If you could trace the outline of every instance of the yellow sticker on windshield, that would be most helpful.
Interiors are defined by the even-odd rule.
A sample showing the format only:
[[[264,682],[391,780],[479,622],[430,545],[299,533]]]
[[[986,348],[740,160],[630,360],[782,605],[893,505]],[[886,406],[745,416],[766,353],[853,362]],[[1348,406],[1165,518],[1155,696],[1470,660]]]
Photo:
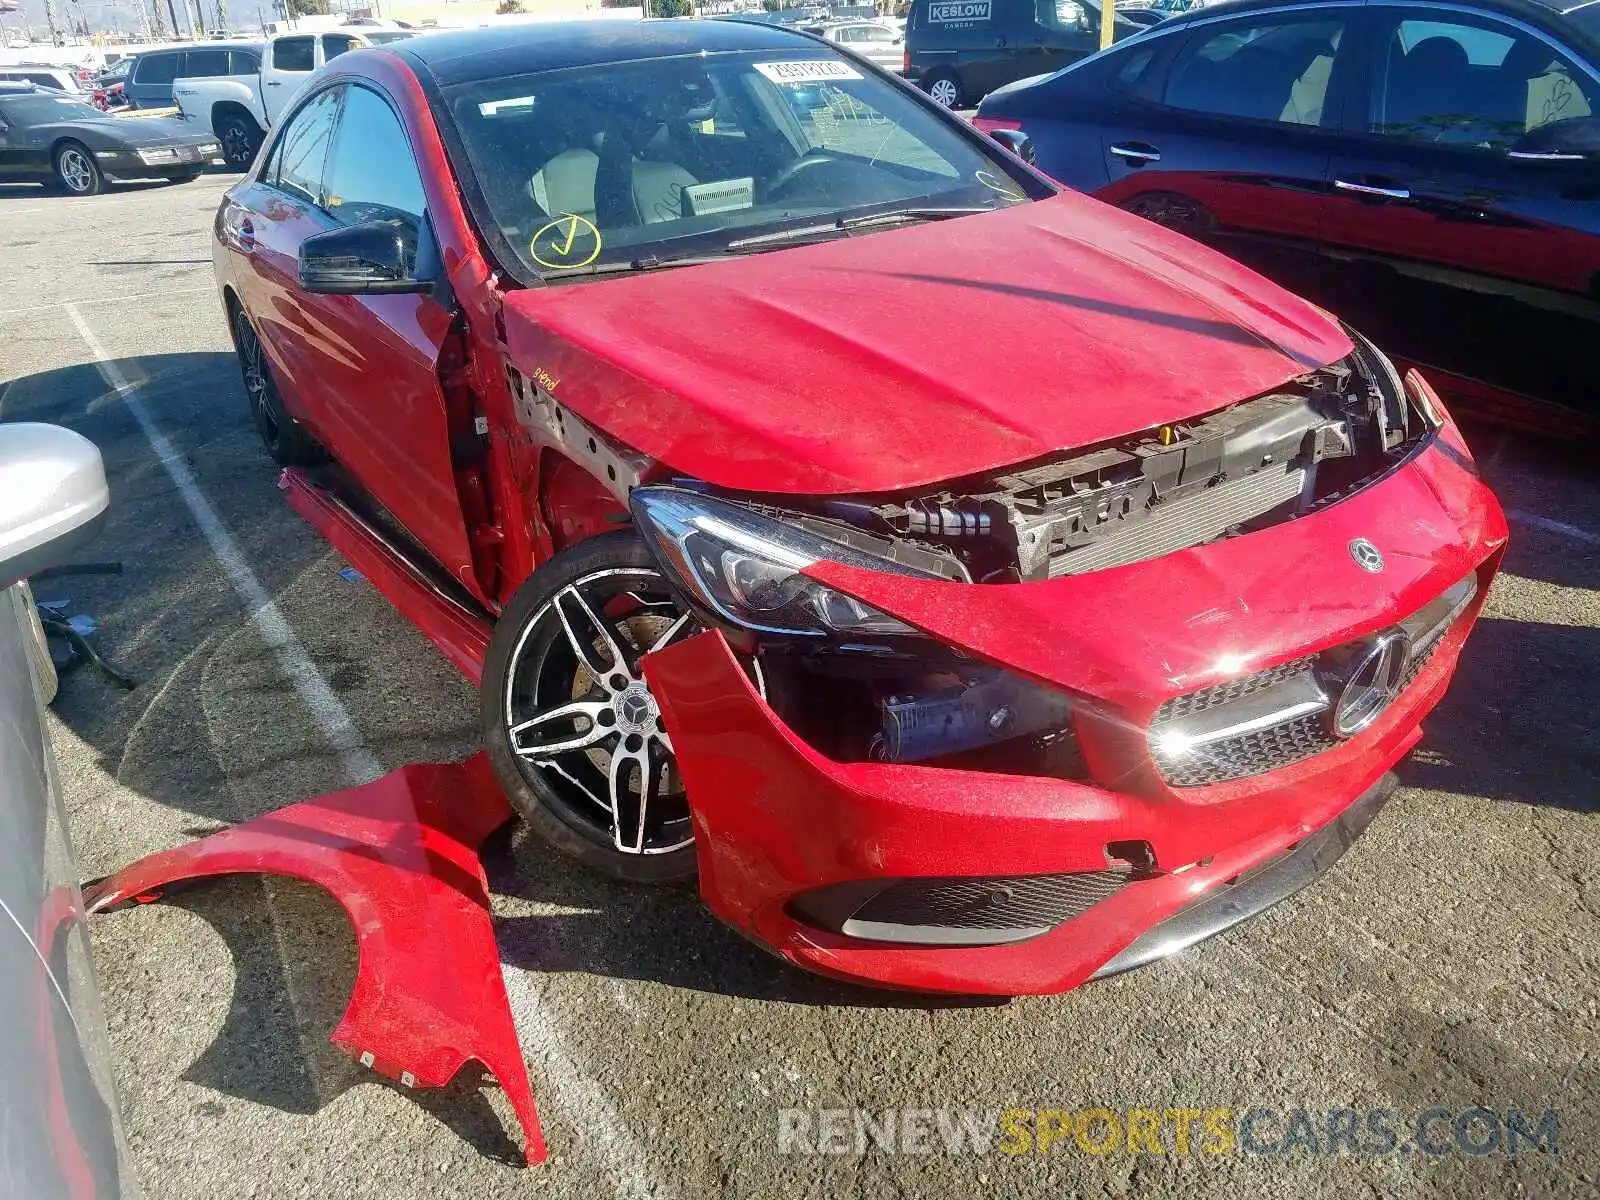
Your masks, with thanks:
[[[602,238],[599,230],[593,223],[576,214],[566,214],[544,225],[533,234],[529,244],[529,255],[533,262],[542,267],[553,270],[572,269],[590,265],[598,256],[602,247]]]

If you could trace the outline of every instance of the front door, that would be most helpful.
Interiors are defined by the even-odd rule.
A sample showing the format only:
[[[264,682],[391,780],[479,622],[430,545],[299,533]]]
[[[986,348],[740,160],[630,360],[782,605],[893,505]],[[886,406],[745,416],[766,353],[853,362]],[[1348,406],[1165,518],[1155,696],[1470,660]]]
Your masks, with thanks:
[[[1331,250],[1350,256],[1351,320],[1364,324],[1404,356],[1543,398],[1593,402],[1592,397],[1563,394],[1588,373],[1578,358],[1600,333],[1600,167],[1595,160],[1532,157],[1517,148],[1532,132],[1564,119],[1600,117],[1600,88],[1575,60],[1534,33],[1458,9],[1372,7],[1362,41],[1366,80],[1330,164],[1336,199],[1323,235]]]
[[[260,331],[284,360],[309,423],[333,455],[451,576],[481,599],[485,598],[475,574],[456,482],[438,366],[455,317],[430,294],[326,295],[305,293],[298,286],[298,246],[310,234],[378,220],[398,227],[422,256],[433,254],[420,172],[403,126],[386,98],[367,86],[351,85],[322,91],[291,117],[267,170],[292,215],[257,235],[258,243],[272,242],[268,265],[279,302],[274,324]],[[333,105],[333,124],[323,133],[328,106]],[[314,146],[320,139],[327,151],[319,157]]]

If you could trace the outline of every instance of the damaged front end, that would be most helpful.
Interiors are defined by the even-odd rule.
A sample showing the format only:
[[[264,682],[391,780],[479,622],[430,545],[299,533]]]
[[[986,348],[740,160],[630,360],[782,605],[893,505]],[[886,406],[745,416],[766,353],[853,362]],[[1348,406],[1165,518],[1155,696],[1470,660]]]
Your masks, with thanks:
[[[1424,382],[1398,379],[1381,355],[1359,341],[1352,357],[1216,413],[1001,474],[892,497],[731,496],[692,481],[637,486],[629,496],[634,521],[675,590],[709,632],[647,656],[644,670],[659,700],[692,804],[702,895],[720,917],[805,968],[860,981],[963,992],[1052,992],[1160,954],[1138,938],[1172,918],[1158,941],[1176,946],[1243,918],[1327,867],[1393,784],[1389,772],[1420,737],[1419,720],[1441,697],[1505,540],[1504,520]],[[1392,646],[1382,697],[1368,696],[1374,647]],[[1376,574],[1350,548],[1370,538],[1393,556]],[[1271,863],[1271,878],[1226,901],[1224,891]],[[1365,797],[1364,820],[1343,817]]]
[[[1278,525],[1326,507],[1383,477],[1424,445],[1440,423],[1424,394],[1409,392],[1381,353],[1358,337],[1353,355],[1304,375],[1274,392],[1195,419],[999,474],[898,497],[826,498],[798,507],[796,497],[729,497],[693,482],[634,488],[630,501],[635,520],[667,573],[707,626],[722,629],[736,649],[760,659],[769,703],[795,731],[835,761],[933,762],[970,769],[1079,778],[1082,770],[1066,696],[976,658],[805,574],[819,561],[924,580],[980,585],[1038,582],[1123,566]]]

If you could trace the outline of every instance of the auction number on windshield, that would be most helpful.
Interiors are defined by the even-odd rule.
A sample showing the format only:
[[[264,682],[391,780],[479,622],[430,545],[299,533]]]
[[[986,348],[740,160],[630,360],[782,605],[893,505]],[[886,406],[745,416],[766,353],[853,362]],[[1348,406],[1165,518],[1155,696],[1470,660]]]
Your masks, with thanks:
[[[539,266],[554,270],[578,268],[589,265],[598,257],[602,247],[602,238],[599,230],[592,222],[575,214],[567,214],[549,222],[534,233],[530,241],[530,257]]]

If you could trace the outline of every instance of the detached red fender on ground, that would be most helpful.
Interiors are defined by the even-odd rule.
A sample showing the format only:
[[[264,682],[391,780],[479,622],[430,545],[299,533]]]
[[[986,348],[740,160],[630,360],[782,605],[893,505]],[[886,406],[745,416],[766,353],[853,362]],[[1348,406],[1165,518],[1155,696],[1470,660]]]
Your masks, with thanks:
[[[278,874],[310,882],[327,890],[345,909],[357,937],[359,964],[350,1004],[330,1040],[365,1065],[408,1087],[443,1088],[468,1061],[478,1061],[500,1083],[523,1125],[527,1162],[543,1162],[546,1150],[503,981],[490,917],[487,884],[477,851],[482,840],[512,814],[483,754],[459,764],[410,764],[369,784],[316,797],[139,861],[83,889],[90,913],[141,898],[178,881],[240,873]]]

